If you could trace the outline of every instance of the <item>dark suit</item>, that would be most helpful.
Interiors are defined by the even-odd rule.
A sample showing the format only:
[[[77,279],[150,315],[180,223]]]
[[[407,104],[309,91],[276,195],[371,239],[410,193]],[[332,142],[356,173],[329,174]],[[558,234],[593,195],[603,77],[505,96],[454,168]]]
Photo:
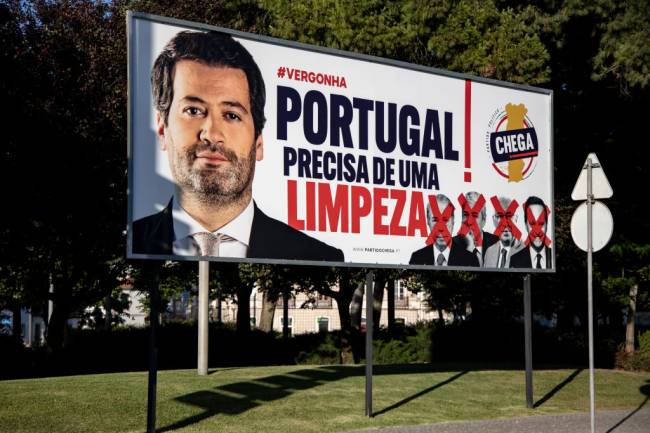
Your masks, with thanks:
[[[499,237],[491,233],[483,231],[482,234],[482,239],[483,237],[481,256],[482,254],[482,263],[486,262],[485,261],[485,255],[488,248],[493,245],[498,241],[499,241]],[[464,235],[457,235],[453,237],[453,241],[459,245],[466,249],[468,241]],[[477,264],[474,266],[480,266],[477,259]]]
[[[452,240],[452,242],[447,265],[452,266],[465,266],[478,267],[479,265],[478,258],[467,250],[463,246]],[[434,265],[435,261],[433,248],[435,248],[434,245],[428,245],[412,253],[409,264],[414,265]]]
[[[513,255],[510,260],[510,268],[534,268],[534,265],[531,260],[530,250],[531,246],[525,248]],[[552,269],[552,249],[548,247],[544,247],[544,252],[541,254],[545,254],[545,269]]]
[[[260,210],[255,203],[253,220],[251,228],[247,258],[283,259],[294,260],[325,261],[340,262],[344,261],[343,252],[303,233],[275,219],[269,217]],[[140,219],[133,222],[133,253],[139,254],[172,255],[175,238],[173,230],[172,209],[171,211],[172,201],[169,205],[160,212]]]

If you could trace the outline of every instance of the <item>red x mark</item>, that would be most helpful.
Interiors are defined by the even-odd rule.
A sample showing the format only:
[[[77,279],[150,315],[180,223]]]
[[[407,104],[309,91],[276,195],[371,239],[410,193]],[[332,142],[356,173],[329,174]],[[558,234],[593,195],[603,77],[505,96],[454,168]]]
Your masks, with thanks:
[[[437,203],[436,196],[429,196],[428,198],[435,223],[432,228],[430,233],[426,240],[426,245],[432,245],[438,236],[442,236],[447,244],[447,248],[451,246],[452,236],[447,225],[447,223],[453,214],[454,208],[453,204],[450,201],[443,212],[440,211]]]
[[[458,196],[458,200],[461,206],[465,220],[461,225],[458,234],[464,236],[471,230],[474,235],[474,238],[476,246],[482,246],[482,231],[478,225],[476,219],[483,208],[485,204],[485,198],[481,193],[473,207],[471,207],[462,193]]]
[[[541,238],[546,246],[550,246],[551,242],[550,238],[548,238],[544,230],[544,225],[546,224],[547,216],[550,212],[550,208],[546,207],[546,212],[542,211],[537,219],[535,218],[529,206],[526,210],[526,214],[527,222],[530,227],[528,236],[525,242],[525,245],[528,246],[532,243],[535,238]]]
[[[494,233],[498,237],[507,227],[515,238],[519,240],[521,237],[521,232],[512,220],[518,206],[518,202],[514,198],[508,207],[505,211],[496,196],[490,197],[497,216],[500,219]]]

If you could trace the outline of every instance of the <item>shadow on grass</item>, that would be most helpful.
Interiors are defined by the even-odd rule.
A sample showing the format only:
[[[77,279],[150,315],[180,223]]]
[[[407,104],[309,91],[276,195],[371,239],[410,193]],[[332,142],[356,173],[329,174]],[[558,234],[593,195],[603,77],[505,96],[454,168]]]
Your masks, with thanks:
[[[577,369],[572,373],[560,383],[557,385],[533,405],[534,408],[538,408],[551,398],[564,387],[575,379],[575,377],[584,369]]]
[[[288,396],[297,391],[312,388],[330,382],[353,376],[363,375],[362,367],[351,367],[331,366],[293,371],[286,374],[263,377],[249,381],[237,382],[219,386],[211,390],[203,390],[178,397],[174,400],[190,405],[202,408],[203,412],[179,421],[156,430],[160,433],[180,429],[199,422],[218,414],[236,415],[256,407],[265,402],[277,400]]]
[[[212,368],[208,370],[208,375],[211,375],[220,372],[235,370],[242,369],[246,367],[224,367],[222,368]]]
[[[649,384],[643,385],[639,388],[640,392],[645,395],[645,399],[640,403],[640,405],[624,417],[614,425],[605,432],[608,433],[612,433],[620,426],[633,416],[640,410],[641,410],[650,399],[650,384],[650,380],[646,382],[648,382]]]
[[[386,413],[414,400],[449,383],[454,381],[469,372],[469,370],[465,370],[445,380],[427,388],[402,400],[391,405],[373,414],[373,416],[378,416],[382,414]]]
[[[268,376],[252,380],[232,383],[219,386],[209,390],[203,390],[176,397],[176,401],[203,409],[202,412],[155,430],[161,433],[183,428],[195,424],[218,414],[237,415],[254,408],[266,402],[277,400],[289,396],[295,392],[312,388],[328,383],[351,377],[365,377],[365,365],[356,366],[328,366],[291,371],[285,374]],[[418,364],[414,365],[387,365],[375,366],[373,375],[412,374],[439,371],[437,367],[427,364]],[[448,383],[467,373],[463,371],[450,378],[401,401],[383,410],[377,414],[385,413]]]

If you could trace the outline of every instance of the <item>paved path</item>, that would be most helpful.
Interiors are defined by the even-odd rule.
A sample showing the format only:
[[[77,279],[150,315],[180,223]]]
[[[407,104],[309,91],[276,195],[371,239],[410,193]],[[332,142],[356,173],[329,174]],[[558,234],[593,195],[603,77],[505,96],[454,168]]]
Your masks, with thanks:
[[[414,426],[359,430],[350,433],[472,433],[476,432],[487,433],[590,433],[590,418],[589,413],[571,414],[531,416],[505,419],[465,422],[453,422]],[[637,410],[609,411],[596,411],[596,433],[650,433],[650,408]]]

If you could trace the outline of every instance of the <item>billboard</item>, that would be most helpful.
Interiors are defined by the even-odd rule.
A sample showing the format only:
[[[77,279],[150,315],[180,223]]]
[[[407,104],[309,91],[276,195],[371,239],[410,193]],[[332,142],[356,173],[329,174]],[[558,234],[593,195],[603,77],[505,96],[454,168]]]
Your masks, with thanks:
[[[491,80],[380,58],[307,45],[178,20],[132,12],[128,14],[129,124],[128,258],[150,259],[205,260],[385,267],[438,268],[496,271],[554,272],[555,266],[553,192],[552,91]]]

